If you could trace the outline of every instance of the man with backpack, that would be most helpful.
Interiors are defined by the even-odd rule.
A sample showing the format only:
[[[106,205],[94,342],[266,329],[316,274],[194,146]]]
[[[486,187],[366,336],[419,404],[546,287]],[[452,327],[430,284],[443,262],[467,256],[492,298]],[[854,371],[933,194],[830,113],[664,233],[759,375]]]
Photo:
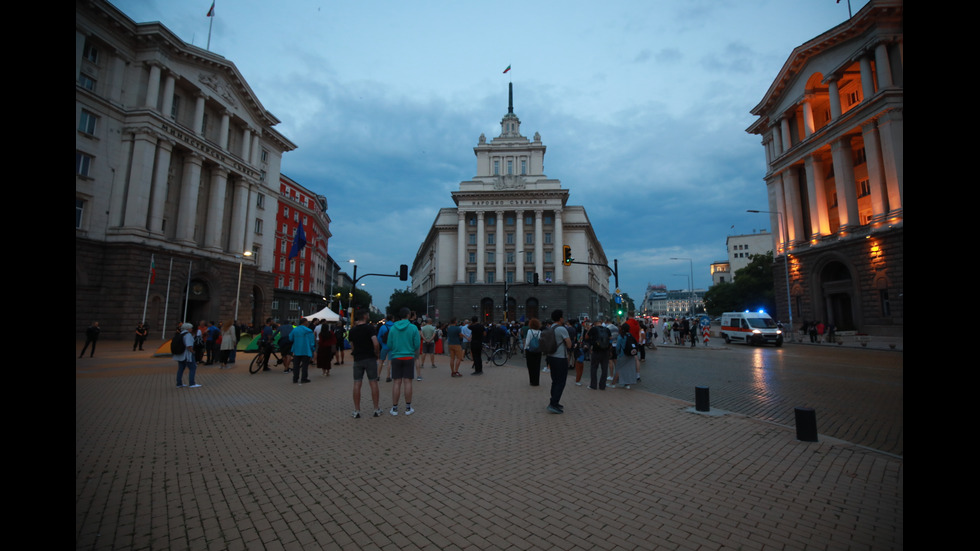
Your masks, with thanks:
[[[590,380],[589,389],[605,390],[608,373],[609,358],[609,354],[612,344],[612,338],[610,330],[600,321],[593,326],[586,335],[586,340],[591,351]],[[599,372],[599,378],[597,384],[597,372]]]
[[[183,383],[183,373],[185,369],[189,369],[189,388],[198,388],[203,386],[195,382],[196,364],[196,359],[194,350],[195,338],[191,333],[193,325],[189,323],[184,323],[181,327],[179,333],[174,336],[171,342],[171,348],[172,358],[178,362],[178,369],[176,381],[176,387],[181,388],[185,386]]]
[[[552,326],[542,332],[540,340],[542,353],[546,354],[546,361],[549,366],[552,380],[551,397],[547,410],[552,413],[559,414],[563,413],[563,407],[560,402],[568,375],[568,352],[571,348],[571,340],[567,329],[564,324],[563,310],[557,309],[552,311],[551,317],[553,322]]]

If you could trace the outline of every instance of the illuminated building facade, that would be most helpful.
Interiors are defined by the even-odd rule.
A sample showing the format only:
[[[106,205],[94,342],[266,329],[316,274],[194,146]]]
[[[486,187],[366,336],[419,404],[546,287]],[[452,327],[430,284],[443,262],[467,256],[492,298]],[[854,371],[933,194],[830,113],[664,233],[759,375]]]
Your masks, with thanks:
[[[786,261],[793,318],[797,326],[806,319],[833,322],[839,329],[886,335],[903,334],[903,84],[903,0],[873,0],[850,19],[794,49],[760,103],[751,112],[759,118],[746,131],[761,136],[767,163],[766,182],[776,261],[774,276],[779,317],[787,318]]]
[[[451,196],[457,207],[441,209],[419,250],[411,269],[412,291],[426,299],[431,316],[442,320],[477,315],[485,322],[546,317],[554,309],[563,309],[568,318],[585,314],[592,318],[609,307],[609,264],[583,207],[567,204],[569,192],[559,181],[543,175],[545,146],[536,132],[531,141],[520,133],[520,121],[513,111],[512,88],[507,112],[501,121],[501,134],[489,141],[482,134],[474,151],[477,161],[477,174],[472,180],[464,181]],[[576,263],[566,266],[563,262],[563,245],[569,246]],[[530,285],[537,272],[540,286]]]

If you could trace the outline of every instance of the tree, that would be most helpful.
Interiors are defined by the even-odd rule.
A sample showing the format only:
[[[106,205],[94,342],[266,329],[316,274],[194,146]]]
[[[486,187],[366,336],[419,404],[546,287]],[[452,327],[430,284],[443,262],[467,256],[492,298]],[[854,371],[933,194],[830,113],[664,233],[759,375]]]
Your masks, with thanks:
[[[734,281],[730,283],[720,283],[713,286],[705,293],[704,300],[709,313],[716,316],[729,311],[757,310],[762,309],[768,312],[773,312],[775,308],[775,296],[773,274],[774,261],[772,252],[760,255],[752,255],[748,265],[736,271],[734,275]]]
[[[355,310],[359,308],[368,308],[372,303],[373,298],[371,294],[361,289],[355,289],[353,300]],[[338,301],[345,309],[350,307],[350,287],[334,287],[334,294],[333,298],[335,306]],[[336,306],[333,310],[338,310],[341,306]]]
[[[621,304],[616,304],[616,296],[614,293],[610,299],[610,311],[614,317],[618,316],[624,320],[630,311],[635,311],[635,307],[634,300],[626,293],[621,293],[622,300]],[[622,314],[618,313],[622,310]]]
[[[394,313],[403,307],[407,307],[412,310],[416,311],[420,316],[425,314],[426,308],[426,304],[424,299],[407,288],[403,290],[395,290],[390,297],[388,308],[388,313]]]

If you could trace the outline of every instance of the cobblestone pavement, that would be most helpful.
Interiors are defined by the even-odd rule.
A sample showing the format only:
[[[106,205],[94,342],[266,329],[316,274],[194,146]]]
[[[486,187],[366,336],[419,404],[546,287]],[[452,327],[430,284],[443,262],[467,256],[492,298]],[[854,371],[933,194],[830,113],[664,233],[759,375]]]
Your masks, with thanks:
[[[526,369],[518,366],[487,367],[483,377],[450,378],[445,356],[415,384],[414,415],[352,418],[350,363],[335,367],[328,378],[314,370],[311,384],[295,385],[280,371],[249,375],[246,366],[252,355],[240,355],[236,369],[197,368],[198,389],[175,388],[175,361],[132,352],[127,343],[100,342],[96,357],[76,360],[76,549],[658,549],[903,549],[904,460],[824,437],[817,443],[798,442],[792,429],[734,414],[693,414],[691,404],[650,393],[620,390],[594,391],[568,383],[563,400],[565,414],[547,414],[549,375],[544,374],[541,387],[528,386]],[[391,384],[382,383],[381,407],[391,406]],[[371,411],[367,384],[363,385],[362,414]]]

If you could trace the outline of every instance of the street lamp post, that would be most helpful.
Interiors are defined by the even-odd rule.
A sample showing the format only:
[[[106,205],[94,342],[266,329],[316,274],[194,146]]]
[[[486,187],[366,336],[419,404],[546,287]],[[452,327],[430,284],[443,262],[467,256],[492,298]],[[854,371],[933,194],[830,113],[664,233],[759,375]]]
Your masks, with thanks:
[[[789,284],[788,269],[789,259],[788,252],[788,248],[785,241],[780,241],[785,256],[784,261],[784,271],[787,300],[787,310],[789,321],[789,332],[791,341],[795,341],[795,329],[793,323],[791,296]],[[785,219],[785,215],[782,211],[746,210],[750,213],[760,213],[777,214],[777,220],[781,227],[779,231],[783,239],[788,238],[788,225]]]
[[[689,258],[672,257],[671,260],[688,260],[690,265],[690,285],[689,289],[690,293],[689,297],[688,314],[693,316],[693,259]]]

